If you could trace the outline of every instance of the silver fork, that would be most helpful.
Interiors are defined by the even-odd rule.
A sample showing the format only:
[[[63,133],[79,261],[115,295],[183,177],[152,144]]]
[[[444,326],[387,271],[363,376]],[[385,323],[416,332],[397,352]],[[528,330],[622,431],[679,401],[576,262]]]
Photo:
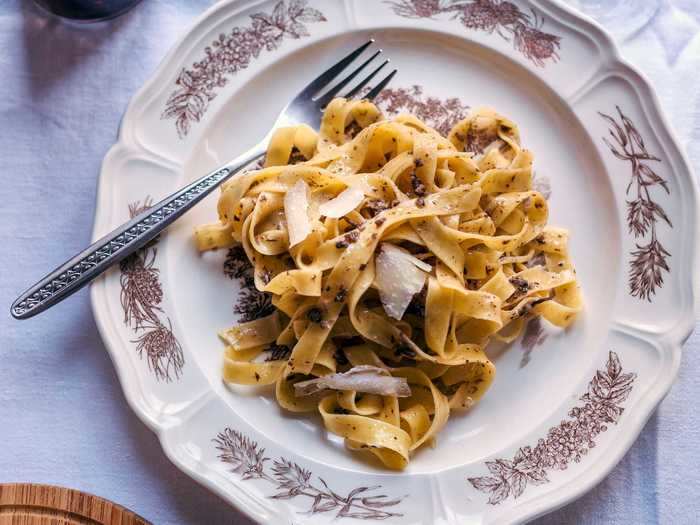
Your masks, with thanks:
[[[108,268],[141,248],[225,181],[237,174],[240,170],[264,155],[273,132],[280,127],[303,123],[318,127],[323,109],[336,95],[351,99],[359,94],[390,60],[385,60],[354,87],[343,94],[340,93],[359,73],[379,56],[382,51],[378,50],[344,78],[321,94],[324,89],[375,42],[371,39],[332,66],[311,82],[282,110],[270,132],[254,147],[221,167],[186,186],[162,200],[100,239],[50,273],[18,297],[11,307],[11,315],[17,319],[26,319],[47,309],[80,289]],[[362,97],[372,100],[391,80],[398,70],[394,69]]]

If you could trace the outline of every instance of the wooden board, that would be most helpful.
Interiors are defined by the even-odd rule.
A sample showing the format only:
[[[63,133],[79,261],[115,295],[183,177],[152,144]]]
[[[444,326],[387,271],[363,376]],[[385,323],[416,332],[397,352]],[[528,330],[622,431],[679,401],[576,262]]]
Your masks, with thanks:
[[[0,525],[151,525],[148,521],[125,508],[102,498],[75,490],[41,484],[0,484]]]

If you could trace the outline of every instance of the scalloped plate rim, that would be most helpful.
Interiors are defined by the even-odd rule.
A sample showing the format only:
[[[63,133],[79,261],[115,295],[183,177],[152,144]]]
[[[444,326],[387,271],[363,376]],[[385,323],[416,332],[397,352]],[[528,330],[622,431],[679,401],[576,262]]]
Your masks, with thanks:
[[[504,516],[520,523],[552,511],[578,498],[600,482],[619,462],[636,440],[648,420],[669,391],[678,374],[683,344],[693,331],[698,311],[700,272],[691,270],[700,262],[700,245],[695,238],[694,246],[688,247],[683,276],[690,275],[689,292],[690,308],[685,309],[681,318],[667,332],[651,332],[624,325],[636,337],[652,344],[660,353],[670,353],[670,370],[659,374],[635,407],[641,403],[648,407],[641,417],[634,421],[626,421],[622,439],[608,445],[605,450],[614,449],[612,454],[587,466],[581,474],[585,481],[572,488],[570,481],[545,494],[509,509]],[[623,57],[610,34],[593,19],[558,0],[530,0],[551,15],[564,13],[571,19],[566,21],[576,30],[588,35],[607,54],[605,58],[609,66],[617,66],[621,72],[631,73],[636,79],[627,77],[636,92],[647,118],[659,124],[654,133],[675,160],[673,171],[678,177],[688,177],[691,192],[685,196],[693,216],[691,232],[697,234],[700,224],[700,193],[687,155],[662,108],[657,94],[645,74]],[[146,389],[133,374],[133,366],[125,353],[120,351],[119,337],[112,319],[106,312],[105,279],[98,279],[91,287],[90,294],[92,310],[98,330],[113,363],[123,392],[128,404],[142,422],[156,434],[168,459],[193,479],[235,505],[237,509],[256,521],[261,519],[242,502],[240,496],[227,491],[225,487],[185,464],[167,440],[170,426],[166,417],[152,413],[144,394]],[[133,95],[124,112],[119,127],[118,140],[108,151],[102,163],[96,193],[96,208],[92,236],[95,241],[103,231],[112,208],[106,197],[107,187],[105,174],[116,155],[166,160],[172,165],[182,165],[158,155],[142,146],[134,135],[134,124],[139,106],[148,103],[155,94],[144,99],[159,79],[178,64],[176,56],[191,37],[192,33],[220,11],[233,8],[238,12],[246,7],[259,4],[253,0],[225,0],[210,7],[197,17],[175,43],[143,86]]]

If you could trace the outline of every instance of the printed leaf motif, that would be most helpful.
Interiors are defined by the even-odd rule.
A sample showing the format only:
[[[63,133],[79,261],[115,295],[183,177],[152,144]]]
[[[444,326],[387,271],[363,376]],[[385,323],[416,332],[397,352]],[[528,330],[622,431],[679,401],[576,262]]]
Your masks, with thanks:
[[[384,89],[374,100],[377,106],[390,116],[405,112],[413,114],[427,124],[446,136],[455,124],[466,117],[470,106],[465,105],[457,98],[453,97],[442,100],[435,97],[425,96],[421,86],[414,85],[409,88]]]
[[[537,174],[533,174],[532,186],[534,190],[535,190],[542,194],[547,201],[551,196],[552,191],[551,187],[551,183],[548,177]]]
[[[382,508],[387,507],[394,506],[398,504],[402,501],[402,498],[399,498],[388,500],[386,495],[380,495],[378,496],[374,496],[361,498],[361,503],[366,506],[374,508]]]
[[[502,480],[501,478],[492,477],[488,476],[483,477],[469,478],[468,481],[472,484],[474,488],[483,492],[493,492],[501,484]]]
[[[282,458],[278,461],[274,461],[273,465],[273,470],[274,476],[278,483],[278,489],[286,489],[287,493],[281,493],[272,497],[279,498],[283,497],[286,499],[296,496],[309,487],[309,480],[311,476],[311,472],[303,469],[298,465]]]
[[[148,366],[158,381],[169,382],[180,377],[185,363],[182,347],[173,333],[171,321],[162,310],[163,291],[160,279],[160,271],[155,265],[159,237],[157,237],[142,249],[120,262],[120,301],[124,316],[124,323],[132,329],[137,338],[131,342],[136,343],[136,350],[140,358],[145,356]],[[143,202],[137,201],[129,204],[129,213],[132,218],[149,208],[152,203],[151,197],[146,197]]]
[[[488,461],[485,463],[487,467],[491,473],[497,476],[507,476],[512,469],[512,463],[507,460],[499,459],[495,461]]]
[[[657,174],[648,163],[653,162],[660,162],[660,158],[649,153],[641,135],[632,122],[617,105],[618,121],[612,116],[599,112],[599,114],[609,125],[609,138],[603,137],[604,142],[616,158],[630,163],[631,171],[631,178],[625,193],[632,199],[626,201],[628,231],[636,238],[649,238],[649,243],[636,243],[636,249],[629,253],[631,257],[628,284],[631,295],[651,302],[658,288],[664,286],[663,273],[671,272],[666,259],[672,255],[663,247],[657,237],[657,225],[661,220],[673,229],[672,222],[665,211],[652,197],[651,190],[658,185],[668,194],[670,193],[667,181]]]
[[[543,469],[534,469],[526,472],[527,478],[529,483],[535,485],[541,485],[549,482],[546,473]]]
[[[505,479],[501,478],[499,483],[491,494],[488,501],[489,504],[495,505],[505,500],[509,496],[511,488],[510,484]]]
[[[220,34],[218,39],[205,48],[205,57],[183,70],[175,81],[176,89],[170,94],[160,118],[175,120],[176,129],[180,138],[186,137],[193,125],[201,120],[209,107],[209,103],[217,96],[217,91],[228,83],[229,77],[249,66],[251,62],[259,56],[262,50],[273,51],[277,49],[285,38],[297,39],[309,36],[309,31],[305,24],[327,21],[322,12],[307,6],[306,0],[291,0],[287,5],[283,0],[277,3],[271,13],[257,13],[250,15],[251,24],[243,27],[235,27],[227,34]]]
[[[230,248],[224,263],[224,274],[230,278],[238,281],[241,289],[237,302],[234,307],[234,313],[238,315],[240,322],[248,322],[271,314],[275,311],[269,294],[257,290],[254,283],[254,269],[241,246]],[[283,346],[278,349],[278,355],[283,352]]]
[[[606,366],[608,375],[613,379],[618,377],[621,372],[622,368],[619,358],[616,353],[611,353],[610,357]]]
[[[535,348],[543,343],[548,337],[542,325],[541,318],[539,317],[534,317],[528,321],[525,327],[521,343],[524,351],[519,364],[519,368],[525,367],[530,361],[531,354]],[[540,261],[535,261],[536,264],[545,264],[544,260]]]
[[[629,278],[629,285],[632,295],[642,298],[646,298],[651,303],[651,297],[655,294],[657,288],[663,285],[663,276],[662,271],[671,272],[666,260],[671,255],[660,243],[657,239],[653,239],[649,244],[645,245],[636,244],[637,249],[631,252],[632,257]]]
[[[257,443],[251,440],[241,433],[227,428],[225,431],[220,433],[215,440],[217,450],[221,452],[219,458],[233,466],[232,471],[241,475],[243,479],[260,478],[263,473],[263,463],[269,459],[264,456],[265,449],[258,449]]]
[[[452,19],[457,19],[466,29],[498,34],[502,38],[511,43],[516,50],[538,67],[544,67],[548,61],[555,62],[559,59],[558,51],[561,45],[561,37],[541,31],[545,20],[531,9],[530,13],[523,12],[514,4],[506,0],[469,0],[465,1],[447,0],[386,0],[386,2],[398,16],[415,19],[426,18],[431,20],[441,14],[447,14]]]
[[[562,421],[558,426],[550,428],[546,438],[540,439],[534,447],[527,446],[519,448],[511,461],[500,458],[485,462],[486,467],[492,475],[488,476],[466,478],[473,488],[488,495],[488,503],[492,505],[500,504],[511,496],[515,499],[523,495],[528,485],[541,485],[549,482],[547,470],[565,470],[571,462],[578,463],[595,445],[595,439],[601,433],[607,430],[607,425],[616,423],[625,411],[621,404],[626,400],[632,390],[636,374],[632,373],[622,373],[622,366],[617,353],[610,351],[605,370],[598,370],[588,386],[587,392],[579,398],[582,404],[571,409],[568,414],[570,419]]]
[[[667,183],[664,179],[659,176],[648,166],[644,164],[639,165],[640,178],[640,182],[645,186],[652,186],[657,184],[663,187],[667,194],[671,193],[670,192]]]
[[[242,480],[259,479],[275,486],[279,492],[267,497],[280,500],[292,500],[298,498],[306,498],[310,500],[308,509],[304,514],[317,514],[335,511],[335,518],[352,518],[366,520],[383,520],[394,517],[400,517],[404,514],[383,509],[398,506],[405,497],[390,499],[384,494],[370,494],[382,488],[381,486],[362,486],[353,489],[345,496],[333,491],[322,478],[318,478],[320,484],[312,482],[312,472],[289,460],[281,457],[272,461],[272,467],[266,471],[266,463],[271,459],[265,456],[265,449],[259,447],[258,443],[236,430],[226,428],[213,440],[216,448],[219,452],[219,459],[231,467],[231,472],[238,474]]]
[[[524,491],[527,484],[527,476],[523,473],[515,470],[512,475],[510,481],[510,485],[513,497],[517,499],[518,497],[522,495]]]

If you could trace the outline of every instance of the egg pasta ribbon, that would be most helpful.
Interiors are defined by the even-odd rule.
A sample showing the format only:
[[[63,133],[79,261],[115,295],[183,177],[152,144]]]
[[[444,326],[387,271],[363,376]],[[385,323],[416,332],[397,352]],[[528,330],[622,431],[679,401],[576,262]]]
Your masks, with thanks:
[[[556,327],[569,327],[583,306],[568,248],[568,232],[549,225],[547,200],[532,187],[533,153],[521,147],[518,126],[489,108],[479,108],[454,126],[447,138],[407,113],[387,120],[372,102],[335,99],[325,108],[319,133],[305,125],[278,129],[271,138],[264,166],[237,176],[224,183],[218,203],[218,221],[195,229],[195,240],[200,251],[241,245],[253,268],[255,288],[271,295],[275,313],[220,332],[225,343],[223,380],[242,385],[272,385],[279,405],[292,412],[318,412],[327,430],[344,438],[348,450],[372,455],[388,468],[403,469],[421,446],[432,444],[448,422],[451,411],[469,409],[483,397],[495,378],[495,367],[485,351],[490,340],[515,341],[529,319],[540,316]]]

